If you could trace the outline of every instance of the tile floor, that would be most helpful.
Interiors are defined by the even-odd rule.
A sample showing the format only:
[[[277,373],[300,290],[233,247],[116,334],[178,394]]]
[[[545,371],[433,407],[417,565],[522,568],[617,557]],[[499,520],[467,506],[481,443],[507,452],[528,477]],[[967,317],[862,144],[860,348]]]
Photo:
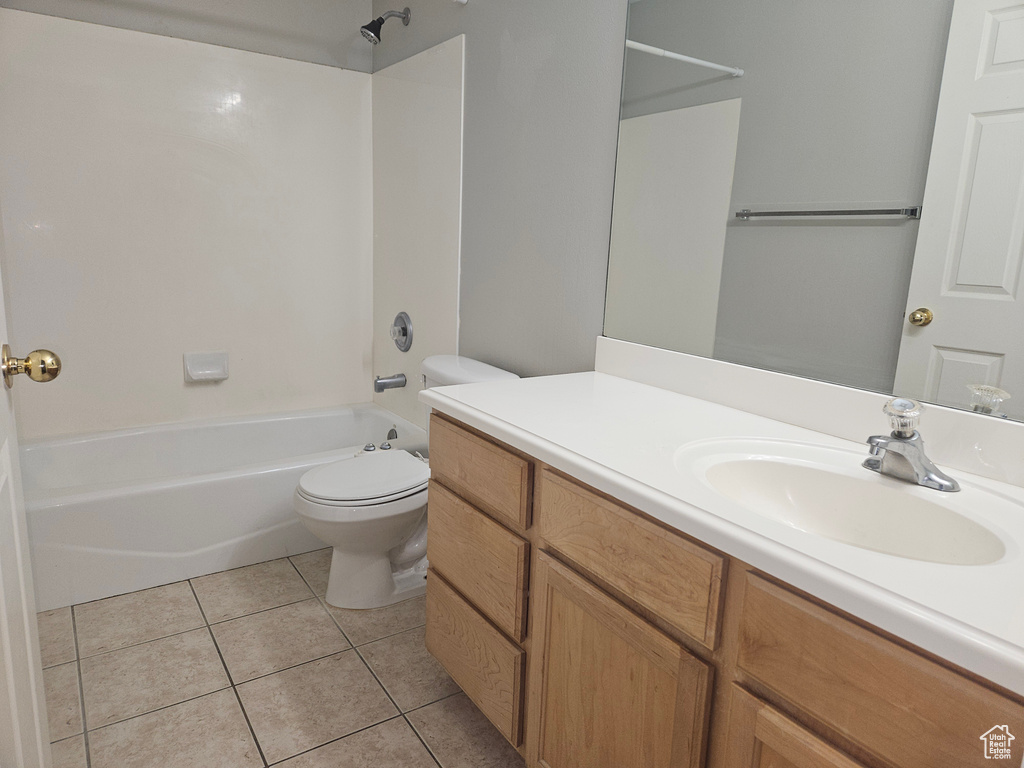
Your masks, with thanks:
[[[272,765],[295,768],[522,768],[522,760],[424,649],[424,598],[373,611],[335,609],[324,602],[331,551],[326,549],[39,614],[39,632],[55,768],[259,768]]]

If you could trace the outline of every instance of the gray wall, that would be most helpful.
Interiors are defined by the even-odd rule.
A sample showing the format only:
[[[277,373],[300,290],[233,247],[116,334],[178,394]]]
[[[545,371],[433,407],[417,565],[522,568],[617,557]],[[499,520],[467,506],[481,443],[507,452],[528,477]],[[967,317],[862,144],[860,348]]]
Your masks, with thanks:
[[[631,39],[746,70],[742,79],[629,51],[624,82],[625,117],[739,97],[743,98],[731,209],[828,203],[859,207],[876,202],[920,204],[923,193],[952,0],[861,0],[854,2],[732,0],[709,3],[648,0],[630,6]],[[873,220],[749,223],[730,220],[727,233],[717,325],[716,358],[891,392],[918,222]]]
[[[387,21],[382,42],[374,51],[375,71],[464,32],[466,36],[466,58],[460,340],[460,353],[530,376],[593,369],[595,342],[602,329],[626,8],[626,0],[470,0],[464,7],[449,0],[408,0],[413,16],[409,28]],[[397,5],[390,0],[374,0],[375,16]]]
[[[359,27],[371,20],[371,0],[205,0],[0,0],[0,6],[15,9],[200,42],[366,72],[371,70],[372,48],[360,36]]]

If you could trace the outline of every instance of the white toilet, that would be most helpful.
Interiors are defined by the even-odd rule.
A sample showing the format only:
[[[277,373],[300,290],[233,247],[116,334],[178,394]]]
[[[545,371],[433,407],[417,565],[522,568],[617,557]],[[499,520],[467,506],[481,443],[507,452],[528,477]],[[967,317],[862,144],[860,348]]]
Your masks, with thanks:
[[[294,509],[306,528],[333,548],[326,601],[340,608],[365,609],[381,607],[418,596],[425,591],[427,486],[430,472],[426,461],[401,449],[377,450],[317,467],[301,477],[294,498]],[[518,378],[515,374],[463,357],[445,355],[426,358],[421,365],[426,387]]]

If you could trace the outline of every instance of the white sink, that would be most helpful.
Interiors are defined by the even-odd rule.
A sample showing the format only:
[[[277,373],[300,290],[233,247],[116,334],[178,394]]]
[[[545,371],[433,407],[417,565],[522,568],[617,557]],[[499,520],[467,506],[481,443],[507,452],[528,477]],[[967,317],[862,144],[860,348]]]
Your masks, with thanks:
[[[865,454],[809,444],[767,440],[715,440],[683,447],[674,455],[677,470],[694,474],[708,490],[748,511],[790,527],[856,547],[908,559],[955,565],[983,565],[998,562],[1007,553],[1003,539],[971,513],[977,508],[1014,507],[1017,514],[1024,514],[1024,508],[1001,496],[973,486],[955,494],[936,491],[878,475],[859,466]]]

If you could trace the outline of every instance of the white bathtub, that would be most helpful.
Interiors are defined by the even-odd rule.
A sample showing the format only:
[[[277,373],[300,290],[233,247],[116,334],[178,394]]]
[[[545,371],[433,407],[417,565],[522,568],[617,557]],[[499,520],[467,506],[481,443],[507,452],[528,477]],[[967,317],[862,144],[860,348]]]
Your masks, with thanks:
[[[336,409],[259,417],[166,425],[42,441],[26,441],[20,449],[38,611],[119,594],[318,548],[325,545],[306,531],[292,511],[292,494],[300,476],[313,466],[351,455],[368,442],[381,443],[394,424],[400,437],[395,446],[425,452],[425,431],[375,405],[364,404]]]

